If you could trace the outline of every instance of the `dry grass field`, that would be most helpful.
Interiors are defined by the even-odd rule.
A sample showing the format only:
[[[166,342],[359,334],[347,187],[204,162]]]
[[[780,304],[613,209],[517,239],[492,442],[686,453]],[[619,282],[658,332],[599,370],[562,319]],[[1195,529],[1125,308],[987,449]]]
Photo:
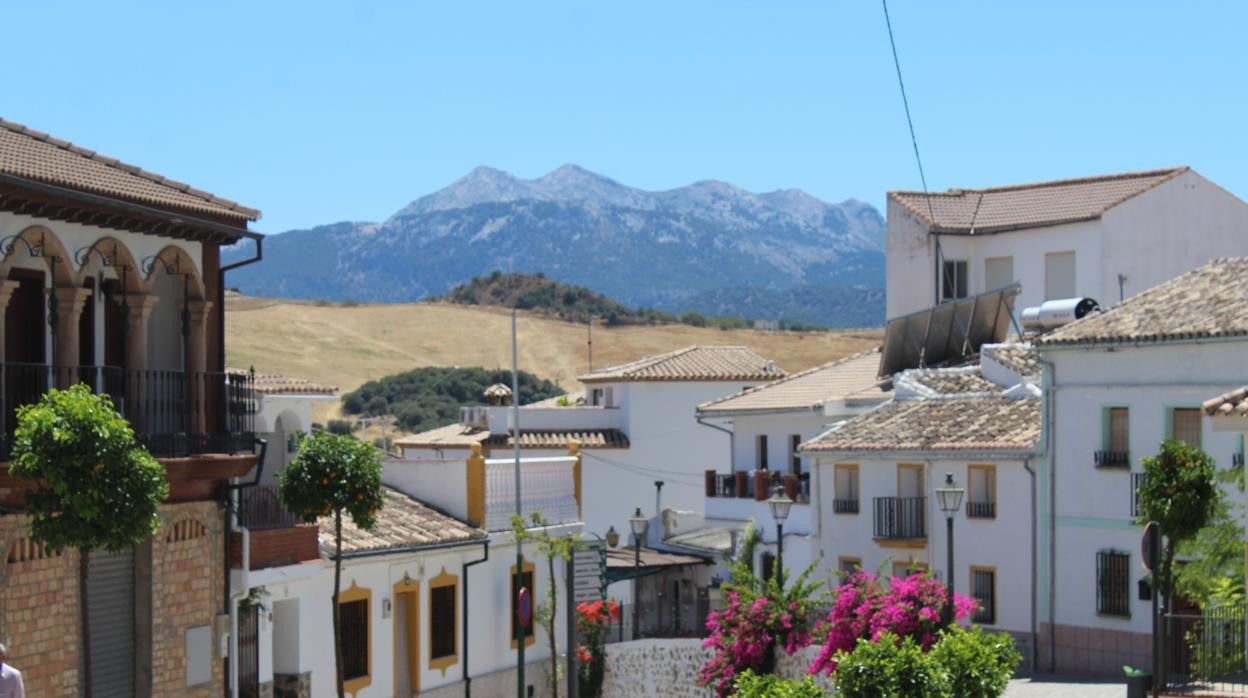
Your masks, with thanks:
[[[231,366],[307,378],[349,391],[369,380],[421,366],[453,366],[510,367],[510,312],[505,309],[428,303],[360,305],[351,307],[232,296],[226,303],[227,364]],[[596,326],[593,332],[594,366],[602,367],[695,344],[745,345],[791,373],[879,344],[883,334],[877,329],[820,333],[761,332],[750,330],[725,331],[679,325],[608,328]],[[579,387],[576,377],[588,369],[586,326],[523,313],[518,320],[519,366],[573,391]]]

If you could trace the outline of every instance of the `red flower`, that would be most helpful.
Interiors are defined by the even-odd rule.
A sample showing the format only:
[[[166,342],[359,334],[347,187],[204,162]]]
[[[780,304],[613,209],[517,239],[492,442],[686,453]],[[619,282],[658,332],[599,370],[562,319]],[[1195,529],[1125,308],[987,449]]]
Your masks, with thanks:
[[[588,664],[593,661],[593,657],[589,650],[583,645],[578,645],[577,653],[578,655],[578,661]]]

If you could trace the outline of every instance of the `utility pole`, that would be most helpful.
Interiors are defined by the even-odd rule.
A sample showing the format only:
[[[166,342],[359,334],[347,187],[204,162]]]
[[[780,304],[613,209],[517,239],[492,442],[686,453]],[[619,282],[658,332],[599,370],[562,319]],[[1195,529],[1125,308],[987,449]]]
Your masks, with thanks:
[[[520,396],[518,384],[517,315],[513,307],[511,330],[512,335],[512,431],[514,462],[514,474],[515,508],[517,516],[523,517],[521,482],[520,436],[520,422],[518,408]],[[525,627],[517,616],[515,620],[517,649],[517,698],[526,698],[525,663]],[[520,602],[519,596],[524,576],[524,559],[521,539],[516,539],[516,572],[513,584],[513,595],[515,610],[519,612]]]
[[[592,329],[594,318],[593,314],[590,314],[587,325],[587,336],[589,373],[593,371],[593,365],[592,346],[593,342],[592,337]]]

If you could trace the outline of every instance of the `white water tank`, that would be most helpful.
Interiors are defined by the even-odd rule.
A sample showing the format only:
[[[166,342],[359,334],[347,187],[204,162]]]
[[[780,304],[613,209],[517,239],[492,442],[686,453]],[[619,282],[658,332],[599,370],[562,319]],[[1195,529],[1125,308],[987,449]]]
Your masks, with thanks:
[[[1025,308],[1022,312],[1020,318],[1024,330],[1041,332],[1057,328],[1081,318],[1100,309],[1098,304],[1093,298],[1072,298],[1047,301],[1038,307]]]

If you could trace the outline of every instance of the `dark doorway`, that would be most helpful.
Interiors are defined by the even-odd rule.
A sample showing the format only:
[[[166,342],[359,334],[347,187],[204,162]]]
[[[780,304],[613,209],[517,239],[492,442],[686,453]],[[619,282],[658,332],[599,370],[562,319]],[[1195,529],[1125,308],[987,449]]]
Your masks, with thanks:
[[[87,278],[83,287],[92,292],[85,302],[79,320],[79,343],[78,366],[83,367],[88,367],[96,365],[95,354],[96,300],[94,294],[96,282],[95,278]],[[81,378],[87,380],[85,373]]]
[[[44,272],[24,269],[12,269],[9,274],[9,279],[18,282],[18,287],[14,290],[5,315],[5,363],[45,364],[45,349],[46,330]]]

